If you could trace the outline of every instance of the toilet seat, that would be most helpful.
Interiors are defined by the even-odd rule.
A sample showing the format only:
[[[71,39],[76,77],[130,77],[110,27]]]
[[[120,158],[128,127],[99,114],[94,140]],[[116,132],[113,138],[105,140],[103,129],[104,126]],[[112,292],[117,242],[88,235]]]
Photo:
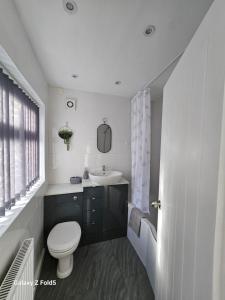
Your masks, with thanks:
[[[49,250],[55,253],[63,253],[70,252],[72,249],[76,248],[80,240],[81,234],[81,230],[80,226],[77,222],[73,221],[74,222],[66,222],[60,223],[54,226],[49,235],[47,241],[47,243]]]
[[[70,253],[75,251],[77,247],[77,245],[76,243],[73,247],[64,251],[61,251],[60,249],[60,251],[53,249],[48,246],[49,251],[54,255],[55,253],[55,255],[59,254],[58,255],[60,254],[62,257],[62,255],[64,256],[68,254],[70,254]]]

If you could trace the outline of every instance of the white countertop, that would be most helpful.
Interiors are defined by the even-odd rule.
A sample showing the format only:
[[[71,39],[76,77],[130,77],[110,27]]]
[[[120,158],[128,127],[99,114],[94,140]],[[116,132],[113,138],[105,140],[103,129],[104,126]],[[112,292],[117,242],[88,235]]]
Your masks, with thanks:
[[[56,184],[50,184],[49,183],[48,188],[45,194],[46,196],[53,195],[65,194],[74,193],[82,193],[84,188],[87,187],[91,187],[100,186],[102,185],[95,184],[89,180],[83,180],[81,184],[72,184],[68,183]],[[121,181],[113,185],[118,185],[129,184],[129,182],[124,178],[122,178]]]

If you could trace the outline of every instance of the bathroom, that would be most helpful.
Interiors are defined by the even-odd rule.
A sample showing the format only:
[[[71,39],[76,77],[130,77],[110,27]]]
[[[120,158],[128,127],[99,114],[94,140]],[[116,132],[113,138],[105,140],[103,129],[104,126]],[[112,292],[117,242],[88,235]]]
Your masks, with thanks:
[[[225,169],[225,41],[224,37],[225,19],[225,3],[221,0],[159,1],[112,1],[48,0],[44,1],[26,0],[1,0],[0,7],[0,299],[35,300],[45,299],[138,300],[225,300],[225,239],[224,228],[225,220],[224,189]]]

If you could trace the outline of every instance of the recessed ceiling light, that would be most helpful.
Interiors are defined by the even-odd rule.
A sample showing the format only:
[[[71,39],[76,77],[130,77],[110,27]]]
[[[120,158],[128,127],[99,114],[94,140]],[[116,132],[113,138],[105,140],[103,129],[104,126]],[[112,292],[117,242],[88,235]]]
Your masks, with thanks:
[[[72,14],[76,13],[78,9],[77,5],[74,0],[63,0],[63,5],[64,9],[67,13]]]
[[[117,81],[116,80],[115,85],[121,85],[122,82],[121,81]]]
[[[79,77],[79,75],[77,74],[73,74],[72,77],[73,78],[75,79]]]
[[[145,30],[144,33],[145,36],[150,37],[156,30],[155,26],[153,25],[148,25]]]

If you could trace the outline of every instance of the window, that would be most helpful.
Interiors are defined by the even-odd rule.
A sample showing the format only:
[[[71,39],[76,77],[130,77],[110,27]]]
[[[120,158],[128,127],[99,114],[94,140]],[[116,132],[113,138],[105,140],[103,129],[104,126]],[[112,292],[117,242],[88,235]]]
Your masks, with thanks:
[[[0,68],[0,216],[5,216],[5,209],[10,209],[21,197],[25,196],[26,192],[30,189],[39,178],[39,107],[34,103],[30,97],[26,95],[20,87],[15,83]]]

